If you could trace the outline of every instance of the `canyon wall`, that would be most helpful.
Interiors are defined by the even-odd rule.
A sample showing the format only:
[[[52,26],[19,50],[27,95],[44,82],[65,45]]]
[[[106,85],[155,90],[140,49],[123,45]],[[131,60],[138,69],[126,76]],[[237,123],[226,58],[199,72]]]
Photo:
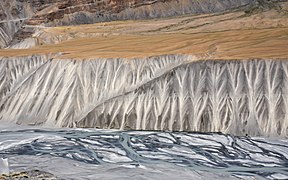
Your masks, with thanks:
[[[257,59],[240,61],[236,60],[196,61],[193,56],[175,55],[169,55],[138,59],[106,59],[76,60],[69,59],[65,60],[44,56],[38,56],[7,58],[0,58],[0,120],[28,125],[39,125],[53,127],[88,127],[120,129],[153,130],[219,132],[229,133],[237,135],[258,135],[287,137],[288,133],[288,61],[282,60]]]

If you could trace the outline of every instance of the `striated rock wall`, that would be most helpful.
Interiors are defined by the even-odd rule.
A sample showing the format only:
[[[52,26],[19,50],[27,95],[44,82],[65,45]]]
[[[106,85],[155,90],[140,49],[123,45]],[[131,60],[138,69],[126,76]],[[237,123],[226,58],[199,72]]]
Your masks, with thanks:
[[[281,136],[288,137],[288,103],[287,99],[288,81],[288,60],[269,60],[221,61],[194,61],[193,56],[170,55],[140,59],[99,59],[82,61],[78,60],[59,60],[43,56],[39,56],[16,58],[2,58],[0,62],[0,120],[21,124],[40,125],[55,127],[89,127],[144,130],[155,130],[217,132],[231,133],[238,135],[254,135]]]

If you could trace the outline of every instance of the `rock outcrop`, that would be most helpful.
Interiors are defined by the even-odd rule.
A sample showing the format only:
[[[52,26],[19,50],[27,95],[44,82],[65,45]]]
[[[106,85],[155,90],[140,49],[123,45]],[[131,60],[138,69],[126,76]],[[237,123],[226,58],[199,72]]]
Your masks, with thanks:
[[[251,4],[253,4],[253,0],[212,0],[201,0],[203,1],[187,0],[178,1],[176,0],[131,0],[127,1],[121,0],[105,0],[101,1],[97,0],[39,0],[31,0],[27,1],[19,0],[0,1],[0,48],[8,47],[14,38],[15,44],[25,38],[28,33],[33,34],[34,31],[28,28],[28,31],[25,25],[31,26],[32,25],[36,27],[40,25],[51,26],[85,24],[99,22],[117,20],[140,19],[166,17],[187,14],[196,14],[218,12],[241,7]],[[15,33],[19,36],[14,37]]]
[[[200,1],[190,0],[184,0],[180,1],[172,0],[122,0],[107,0],[101,1],[87,0],[57,1],[52,4],[51,2],[47,3],[39,2],[39,0],[34,0],[34,4],[42,7],[44,4],[48,8],[43,9],[31,19],[27,23],[34,24],[44,23],[50,25],[59,25],[82,24],[92,23],[104,21],[118,20],[139,19],[166,17],[191,13],[196,14],[218,12],[241,7],[247,5],[253,1],[251,0],[239,0],[235,1],[231,0],[226,0],[222,1],[216,0],[204,0]]]

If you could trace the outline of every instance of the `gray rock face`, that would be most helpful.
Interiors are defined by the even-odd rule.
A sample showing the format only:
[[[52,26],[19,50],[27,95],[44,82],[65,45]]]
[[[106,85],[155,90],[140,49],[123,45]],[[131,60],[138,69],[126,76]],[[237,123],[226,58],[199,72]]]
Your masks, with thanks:
[[[288,61],[278,60],[216,61],[200,61],[194,62],[192,56],[176,56],[171,55],[141,59],[99,59],[82,61],[76,60],[63,60],[51,59],[44,56],[39,56],[16,58],[2,58],[0,66],[0,120],[21,124],[40,125],[54,127],[90,127],[124,129],[185,131],[220,132],[241,135],[245,134],[254,135],[281,136],[288,137],[288,104],[287,100],[288,80]]]

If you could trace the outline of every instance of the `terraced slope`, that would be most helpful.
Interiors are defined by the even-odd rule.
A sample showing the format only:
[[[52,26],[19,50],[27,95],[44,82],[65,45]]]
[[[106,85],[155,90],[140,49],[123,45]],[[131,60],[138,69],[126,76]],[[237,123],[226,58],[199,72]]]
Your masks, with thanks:
[[[37,33],[14,46],[23,47],[33,41],[34,48],[0,50],[1,57],[0,66],[0,120],[21,124],[38,125],[54,127],[87,127],[146,130],[221,132],[241,135],[288,136],[287,75],[288,61],[288,25],[287,18],[288,2],[260,4],[254,8],[229,10],[225,12],[200,15],[191,15],[165,19],[133,21],[120,21],[78,26],[38,27]]]
[[[179,1],[175,0],[107,0],[29,0],[27,1],[19,0],[0,1],[0,49],[14,44],[27,37],[30,37],[33,32],[37,31],[37,28],[32,28],[28,25],[45,26],[72,25],[83,24],[115,20],[142,19],[165,17],[169,17],[177,15],[190,14],[210,13],[223,11],[231,9],[238,8],[245,6],[250,6],[254,4],[252,0],[212,0],[214,1],[208,0],[183,0]],[[25,47],[29,47],[27,44]]]

